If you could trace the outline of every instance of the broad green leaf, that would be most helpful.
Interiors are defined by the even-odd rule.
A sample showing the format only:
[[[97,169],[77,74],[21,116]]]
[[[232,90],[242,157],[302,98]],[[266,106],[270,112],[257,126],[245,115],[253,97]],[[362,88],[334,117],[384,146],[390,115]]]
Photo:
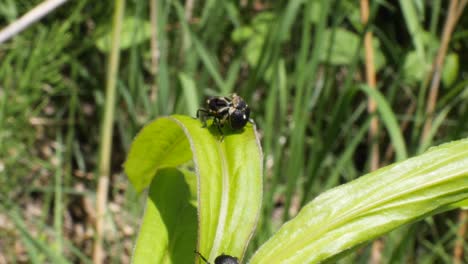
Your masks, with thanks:
[[[133,256],[133,263],[193,263],[195,256],[189,252],[193,252],[197,237],[197,223],[196,178],[195,174],[187,171],[185,173],[173,168],[159,170],[150,186],[146,206],[145,215],[142,222]],[[186,252],[181,255],[180,252]]]
[[[135,17],[126,17],[123,22],[123,25],[121,34],[120,49],[124,50],[132,46],[132,45],[139,44],[149,39],[151,35],[151,26],[149,21],[145,20]],[[101,37],[96,41],[96,45],[100,51],[105,52],[109,52],[111,45],[111,27],[109,27],[106,34]]]
[[[226,131],[223,141],[214,126],[203,127],[199,120],[185,116],[175,115],[158,119],[144,128],[134,140],[124,169],[135,188],[140,191],[152,181],[148,203],[134,256],[135,260],[148,261],[149,252],[153,253],[152,258],[159,261],[155,263],[187,263],[173,255],[180,254],[195,257],[193,252],[195,248],[212,262],[219,255],[223,253],[242,258],[256,225],[260,211],[262,195],[262,158],[261,149],[252,124],[248,124],[241,132]],[[178,208],[190,208],[187,204],[194,205],[186,198],[191,196],[181,190],[181,183],[168,181],[158,184],[162,168],[190,167],[189,159],[193,159],[197,180],[198,204],[198,245],[190,242],[191,232],[185,240],[176,238],[187,231],[178,232],[179,225],[165,219],[162,215],[171,215],[174,220],[185,216]],[[158,192],[166,192],[169,205],[174,196],[178,197],[175,202],[181,206],[158,206],[154,201]],[[176,175],[181,173],[164,170],[164,174]],[[173,251],[178,247],[183,251]],[[166,248],[160,245],[171,245]],[[188,174],[184,172],[186,180]]]
[[[453,203],[464,200],[468,198],[468,138],[432,148],[424,154],[380,169],[349,183],[332,189],[320,195],[302,209],[296,217],[282,226],[279,231],[256,252],[249,263],[317,263],[329,260],[339,254],[390,231],[400,226],[449,209]]]
[[[187,162],[192,159],[192,155],[187,138],[183,131],[176,122],[168,118],[161,118],[147,126],[140,132],[132,144],[126,161],[124,166],[128,177],[137,192],[141,192],[144,188],[148,187],[152,179],[158,170],[162,168],[174,167]]]

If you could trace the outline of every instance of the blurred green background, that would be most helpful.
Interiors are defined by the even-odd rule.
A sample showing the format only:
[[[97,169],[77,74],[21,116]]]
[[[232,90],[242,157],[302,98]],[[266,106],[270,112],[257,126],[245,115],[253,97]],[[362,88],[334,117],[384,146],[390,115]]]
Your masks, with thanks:
[[[121,36],[114,132],[112,139],[111,170],[103,243],[107,263],[128,263],[144,206],[144,195],[136,195],[123,173],[122,165],[132,140],[143,125],[160,116],[177,113],[194,116],[206,96],[238,93],[249,103],[261,137],[265,160],[265,191],[263,213],[247,254],[252,254],[282,223],[295,215],[301,207],[320,193],[370,171],[372,157],[381,166],[418,154],[431,146],[468,136],[468,63],[468,17],[462,13],[466,1],[416,0],[370,1],[369,25],[362,23],[360,2],[351,0],[270,1],[262,0],[219,1],[127,0]],[[107,71],[115,1],[74,0],[68,2],[12,39],[0,45],[0,263],[91,262],[95,231],[97,179]],[[349,255],[342,263],[367,263],[378,256],[380,263],[451,263],[457,257],[463,264],[468,262],[467,256],[456,256],[455,248],[468,252],[468,246],[456,237],[466,224],[465,213],[449,212],[397,230]],[[42,1],[4,0],[0,2],[0,28],[4,28]],[[377,103],[378,114],[372,114],[367,109],[370,98],[366,90],[366,67],[375,67],[376,87],[383,96]],[[365,62],[364,33],[372,31],[373,63]],[[444,39],[442,33],[450,21],[455,29]],[[370,123],[374,116],[380,121],[378,127],[371,132]],[[433,66],[439,53],[443,62],[441,69]],[[430,90],[438,90],[435,98],[430,97]],[[454,12],[449,6],[459,3]]]

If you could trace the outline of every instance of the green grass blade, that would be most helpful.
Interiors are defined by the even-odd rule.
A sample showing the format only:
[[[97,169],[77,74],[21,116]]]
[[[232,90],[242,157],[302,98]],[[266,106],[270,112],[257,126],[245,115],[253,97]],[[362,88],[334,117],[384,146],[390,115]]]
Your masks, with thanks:
[[[332,186],[336,186],[339,181],[339,177],[344,170],[346,165],[352,162],[353,155],[355,155],[355,152],[359,144],[363,139],[366,135],[370,124],[370,118],[359,128],[359,130],[348,143],[345,150],[336,163],[333,170],[331,171],[331,175],[328,177],[325,185],[325,189],[331,188]]]
[[[372,89],[367,86],[361,86],[360,88],[376,101],[378,111],[381,116],[382,120],[384,124],[387,129],[393,144],[395,148],[396,156],[398,161],[405,159],[407,156],[406,146],[398,123],[396,119],[395,115],[387,101],[383,95],[379,91]]]
[[[211,76],[221,91],[225,91],[229,89],[226,86],[226,84],[218,69],[220,68],[217,60],[216,59],[203,44],[197,36],[197,35],[190,31],[189,26],[188,28],[187,22],[184,18],[184,12],[183,8],[179,2],[172,1],[172,5],[173,4],[185,31],[190,36],[190,40],[193,44],[195,49],[204,65]]]
[[[41,257],[36,253],[40,252],[46,255],[48,259],[52,261],[52,263],[70,263],[58,252],[56,252],[50,248],[50,245],[35,237],[30,233],[28,229],[25,225],[25,222],[21,218],[18,212],[14,208],[8,215],[21,235],[25,243],[31,247],[35,248],[30,250],[34,251],[31,256],[34,258],[32,260],[35,264]]]
[[[419,22],[419,18],[413,2],[412,1],[400,0],[400,6],[402,10],[405,21],[417,53],[420,58],[423,58],[425,54],[423,36],[423,30]]]
[[[187,75],[181,72],[180,74],[179,72],[179,77],[183,91],[183,96],[185,100],[186,106],[186,111],[188,111],[188,113],[192,114],[196,113],[197,110],[199,105],[199,100],[198,98],[196,85],[194,80]]]
[[[154,106],[156,115],[165,115],[171,113],[172,105],[171,97],[171,90],[173,89],[171,81],[170,68],[170,57],[169,59],[170,50],[167,44],[170,40],[166,31],[166,28],[169,22],[170,7],[171,5],[165,1],[157,1],[157,33],[159,52],[160,54],[158,66],[158,71],[155,77],[155,86],[156,84],[158,93],[157,98],[157,102]]]
[[[443,124],[443,122],[447,120],[447,117],[450,112],[451,108],[452,107],[448,106],[443,109],[442,109],[438,115],[434,118],[433,123],[430,129],[430,131],[427,137],[424,141],[421,142],[418,149],[418,153],[420,153],[427,149],[433,142],[434,137],[439,129]]]
[[[54,245],[54,247],[58,254],[63,254],[63,242],[63,220],[62,218],[64,213],[63,189],[63,142],[61,133],[58,133],[57,138],[57,143],[56,154],[57,164],[54,177],[54,231],[56,238]]]

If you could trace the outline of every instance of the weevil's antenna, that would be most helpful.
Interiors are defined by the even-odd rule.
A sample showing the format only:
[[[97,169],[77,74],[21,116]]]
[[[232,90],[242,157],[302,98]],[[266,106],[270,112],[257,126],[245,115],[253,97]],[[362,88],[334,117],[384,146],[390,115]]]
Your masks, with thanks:
[[[210,264],[210,262],[199,252],[195,250],[194,249],[194,253],[198,254],[207,264]]]

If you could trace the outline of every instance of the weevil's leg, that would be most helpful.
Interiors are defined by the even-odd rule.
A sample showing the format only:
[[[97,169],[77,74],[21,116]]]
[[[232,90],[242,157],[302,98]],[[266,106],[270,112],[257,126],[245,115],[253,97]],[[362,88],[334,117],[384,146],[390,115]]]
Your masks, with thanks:
[[[226,115],[224,115],[224,116],[220,121],[220,122],[224,127],[224,125],[228,119],[229,117],[229,123],[230,121],[230,117],[231,117],[230,113]]]
[[[196,115],[197,118],[200,119],[203,125],[203,127],[206,127],[207,125],[206,120],[209,112],[208,111],[208,110],[201,108],[197,110]]]
[[[227,107],[223,107],[217,110],[217,113],[220,115],[227,113],[225,112],[230,113],[230,109],[231,107],[229,106],[225,106]]]
[[[221,128],[223,125],[220,121],[218,117],[216,117],[215,119],[214,117],[213,123],[217,128],[220,134],[222,135],[223,133]]]
[[[221,122],[219,118],[217,117],[215,117],[213,121],[213,125],[215,125],[218,130],[219,134],[220,132],[221,137],[220,141],[223,141],[224,137],[224,134],[221,128],[225,125],[222,123]]]
[[[206,115],[209,111],[203,108],[201,108],[197,110],[196,115],[197,118],[201,117],[202,115]]]
[[[208,260],[199,252],[195,250],[193,251],[200,256],[207,264],[210,264],[210,262],[208,262]]]
[[[223,140],[225,136],[225,135],[222,131],[220,127],[224,127],[224,125],[227,121],[230,116],[228,113],[227,115],[223,115],[225,116],[221,119],[218,119],[218,123],[220,124],[218,128],[219,132],[220,130],[221,137],[220,141],[224,141]]]

